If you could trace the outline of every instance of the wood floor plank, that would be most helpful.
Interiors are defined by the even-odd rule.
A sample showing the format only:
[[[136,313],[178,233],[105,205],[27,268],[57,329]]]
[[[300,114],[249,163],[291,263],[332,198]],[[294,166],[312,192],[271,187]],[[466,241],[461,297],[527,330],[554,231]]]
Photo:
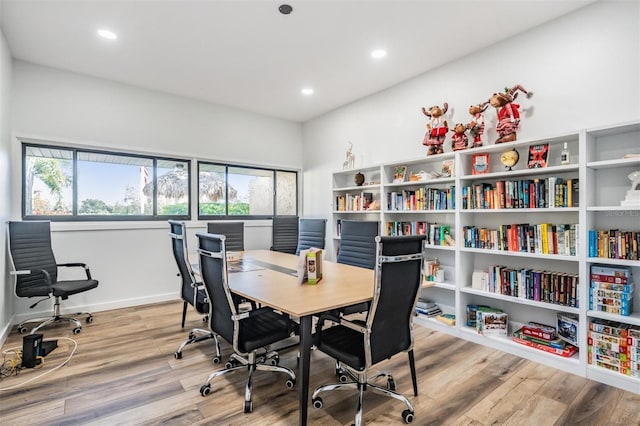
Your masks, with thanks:
[[[282,374],[260,372],[255,375],[252,414],[243,413],[244,387],[247,372],[241,371],[218,378],[212,384],[214,392],[204,398],[198,391],[210,372],[222,367],[211,362],[215,349],[211,340],[186,347],[181,360],[172,355],[191,329],[205,326],[197,315],[189,311],[184,330],[180,325],[182,303],[178,301],[95,313],[93,324],[85,324],[81,334],[73,335],[67,323],[45,329],[45,337],[70,337],[78,342],[78,352],[66,366],[38,381],[15,390],[0,393],[0,425],[7,425],[172,425],[240,425],[265,426],[296,425],[298,421],[298,393],[285,388]],[[422,327],[416,327],[414,348],[420,396],[413,397],[410,373],[406,353],[376,365],[375,371],[390,371],[394,376],[398,390],[408,396],[415,408],[415,424],[475,426],[493,424],[529,424],[640,425],[639,411],[640,395],[626,392]],[[325,395],[325,406],[321,409],[309,408],[309,424],[315,426],[343,426],[353,424],[356,406],[356,392],[332,392]],[[405,404],[374,394],[367,394],[364,403],[364,421],[368,425],[402,424],[401,413]],[[317,351],[311,351],[310,392],[317,386],[335,382],[334,360]],[[47,358],[43,371],[66,359],[73,346],[69,341],[59,340],[59,347]],[[0,388],[19,383],[40,372],[32,369],[0,381]],[[296,348],[281,352],[281,363],[297,372]],[[2,348],[21,347],[22,337],[13,331]],[[222,342],[222,357],[225,362],[233,348],[226,342]]]

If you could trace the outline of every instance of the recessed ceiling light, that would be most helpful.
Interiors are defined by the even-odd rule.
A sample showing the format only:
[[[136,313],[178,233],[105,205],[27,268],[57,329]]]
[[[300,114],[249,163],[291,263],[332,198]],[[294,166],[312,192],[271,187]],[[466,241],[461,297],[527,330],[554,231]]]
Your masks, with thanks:
[[[371,57],[375,59],[379,59],[385,57],[387,54],[386,50],[382,49],[376,49],[371,52]]]
[[[113,32],[109,30],[103,29],[99,29],[98,31],[97,29],[97,34],[103,38],[110,40],[114,40],[117,39],[118,36]]]
[[[301,91],[302,94],[306,96],[310,96],[314,94],[314,92],[313,88],[307,87],[308,88],[303,88]]]

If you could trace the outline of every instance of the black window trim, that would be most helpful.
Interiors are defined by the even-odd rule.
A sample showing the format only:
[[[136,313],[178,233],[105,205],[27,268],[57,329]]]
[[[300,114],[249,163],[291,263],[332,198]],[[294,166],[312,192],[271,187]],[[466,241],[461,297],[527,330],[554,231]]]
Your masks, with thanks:
[[[150,155],[120,151],[95,149],[35,142],[31,140],[21,140],[22,148],[22,174],[21,215],[23,220],[49,220],[53,222],[87,222],[106,221],[110,222],[131,221],[165,221],[170,219],[179,220],[191,220],[192,204],[192,176],[191,169],[192,163],[191,159],[169,157],[158,155]],[[77,160],[78,152],[91,153],[148,159],[153,161],[152,171],[154,187],[152,215],[78,215],[77,184]],[[26,151],[28,147],[36,147],[71,151],[73,164],[72,203],[72,215],[26,215]],[[187,163],[188,173],[188,182],[189,194],[187,215],[157,215],[157,174],[156,169],[158,160],[182,162]]]
[[[197,214],[197,220],[202,221],[221,220],[219,221],[248,220],[270,220],[277,216],[294,216],[294,215],[281,215],[277,214],[277,172],[295,173],[296,178],[296,183],[295,194],[296,200],[295,207],[295,217],[298,216],[299,208],[299,174],[298,170],[289,170],[281,168],[274,168],[263,166],[256,166],[243,164],[225,163],[217,161],[197,160],[197,171],[195,179],[196,184]],[[264,170],[272,172],[273,182],[273,213],[270,215],[228,215],[228,180],[229,168],[239,168],[255,170]],[[200,168],[201,164],[224,167],[225,181],[225,215],[201,215],[199,206],[200,194]]]

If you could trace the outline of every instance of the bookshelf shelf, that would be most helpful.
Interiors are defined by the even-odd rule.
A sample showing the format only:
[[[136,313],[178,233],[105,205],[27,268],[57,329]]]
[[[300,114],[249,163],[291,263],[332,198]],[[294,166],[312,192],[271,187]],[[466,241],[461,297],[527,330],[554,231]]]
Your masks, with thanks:
[[[454,291],[456,288],[456,284],[452,282],[446,282],[446,281],[441,283],[433,281],[427,281],[423,283],[422,287],[424,288],[428,288],[432,287],[450,290]]]
[[[372,192],[381,204],[381,211],[334,212],[334,236],[338,219],[379,220],[382,232],[398,232],[387,224],[424,222],[446,228],[456,244],[448,246],[427,245],[428,258],[438,258],[445,273],[445,282],[422,288],[420,296],[436,303],[444,312],[456,314],[456,326],[448,326],[432,318],[416,317],[416,324],[446,333],[640,394],[640,379],[631,378],[589,365],[587,335],[590,319],[604,319],[640,327],[640,295],[633,299],[633,312],[629,317],[589,310],[590,267],[594,264],[630,267],[637,280],[640,276],[640,260],[589,257],[589,230],[640,231],[640,207],[622,207],[619,202],[624,200],[630,185],[628,174],[640,168],[640,157],[622,158],[629,154],[640,154],[640,120],[533,140],[524,140],[381,164],[360,170],[373,185],[352,187],[355,171],[342,171],[333,175],[333,196],[348,193]],[[508,313],[510,332],[530,321],[556,325],[557,313],[577,317],[579,350],[572,358],[565,358],[513,342],[511,337],[481,336],[465,325],[467,305],[487,305]],[[505,295],[470,288],[474,271],[487,271],[498,264],[517,269],[545,270],[578,277],[578,308]],[[495,241],[496,230],[499,238],[508,239],[509,247],[520,247],[533,241],[540,246],[543,224],[560,225],[550,230],[565,229],[564,240],[569,237],[573,256],[464,247],[465,237],[471,241]],[[537,205],[549,205],[548,198],[552,193],[572,207],[469,209],[462,207],[499,204],[504,190],[518,188],[518,181],[540,184],[541,192],[535,192]],[[449,191],[454,208],[445,210],[390,210],[388,206],[401,204],[387,203],[393,194],[416,195],[421,187],[436,192]],[[527,169],[530,146],[549,143],[546,167]],[[513,149],[519,151],[520,161],[512,171],[506,171],[500,160],[501,153]],[[471,174],[474,154],[488,154],[488,174]],[[429,176],[443,171],[443,161],[453,172],[452,176],[411,182],[410,176],[425,173]],[[570,164],[561,164],[560,158],[566,142],[570,153]],[[468,191],[475,186],[483,190],[470,205]],[[405,181],[394,183],[395,171],[406,168]],[[579,187],[569,195],[566,189],[577,182]],[[513,227],[504,226],[516,224],[517,243],[513,237]],[[561,243],[561,232],[557,232],[558,247],[567,247]],[[518,200],[527,205],[523,190]],[[556,192],[548,190],[554,179]],[[568,253],[560,248],[557,252]]]
[[[513,303],[532,306],[545,309],[561,312],[566,312],[576,314],[580,313],[578,308],[557,304],[549,303],[522,298],[479,290],[468,287],[461,287],[460,291],[465,293],[478,295],[489,298],[506,301]]]
[[[587,310],[587,316],[593,318],[598,318],[613,321],[625,323],[640,326],[640,312],[635,312],[628,316],[624,316],[603,312],[592,310]]]

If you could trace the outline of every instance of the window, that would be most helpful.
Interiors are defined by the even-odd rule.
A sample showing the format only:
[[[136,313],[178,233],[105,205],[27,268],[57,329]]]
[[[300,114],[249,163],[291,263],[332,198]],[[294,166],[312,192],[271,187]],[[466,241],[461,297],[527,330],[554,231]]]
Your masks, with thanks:
[[[198,162],[198,196],[199,202],[198,209],[199,219],[232,218],[270,218],[276,215],[297,215],[297,172],[209,163]]]
[[[77,220],[165,220],[169,218],[190,219],[190,161],[108,152],[36,145],[24,143],[23,148],[23,219]]]

